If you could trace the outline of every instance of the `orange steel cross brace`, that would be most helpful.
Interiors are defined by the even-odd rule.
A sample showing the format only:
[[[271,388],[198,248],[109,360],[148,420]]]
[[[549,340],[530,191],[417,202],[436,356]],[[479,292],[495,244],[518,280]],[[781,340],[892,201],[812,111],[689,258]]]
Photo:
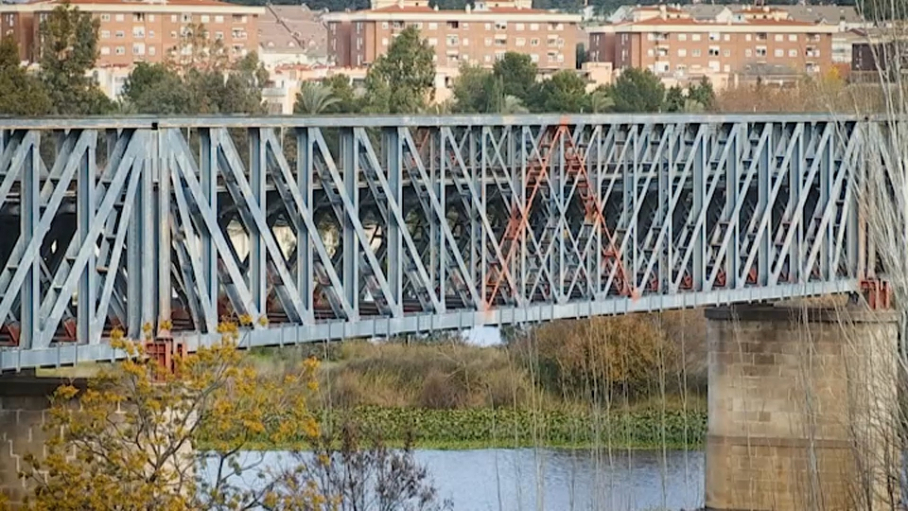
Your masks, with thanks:
[[[551,139],[545,143],[548,150],[563,139],[567,144],[565,151],[565,160],[570,155],[576,165],[567,165],[568,171],[578,175],[577,189],[584,204],[587,217],[593,217],[608,241],[608,245],[604,253],[607,261],[611,260],[616,267],[617,287],[620,294],[636,297],[636,292],[629,283],[621,261],[621,255],[603,217],[601,206],[596,195],[590,192],[589,179],[583,159],[579,157],[567,126],[561,124],[555,131]],[[502,281],[508,274],[508,268],[518,246],[517,240],[520,234],[524,233],[528,225],[530,213],[535,197],[543,180],[547,178],[550,150],[543,152],[544,156],[537,157],[540,166],[528,168],[527,185],[529,192],[523,212],[515,206],[512,210],[509,220],[501,241],[508,244],[507,254],[499,272],[489,277],[491,290],[487,303],[493,303],[501,286]]]

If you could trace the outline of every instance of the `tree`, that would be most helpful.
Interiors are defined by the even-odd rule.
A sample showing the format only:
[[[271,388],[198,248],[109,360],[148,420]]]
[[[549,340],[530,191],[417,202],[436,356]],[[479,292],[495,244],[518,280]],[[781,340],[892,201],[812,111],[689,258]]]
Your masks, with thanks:
[[[122,99],[132,107],[136,113],[149,114],[185,114],[198,113],[198,105],[190,89],[174,69],[160,64],[150,64],[142,62],[137,64],[125,81],[122,92]]]
[[[329,88],[333,97],[338,100],[326,108],[326,113],[331,113],[346,114],[359,112],[360,107],[355,92],[351,84],[349,77],[343,74],[335,74],[323,80],[322,85]]]
[[[603,113],[609,111],[614,106],[614,102],[609,93],[609,88],[605,86],[599,86],[589,94],[589,105],[591,113]]]
[[[50,434],[43,460],[27,455],[28,473],[35,488],[26,505],[32,509],[69,511],[130,509],[137,510],[245,509],[262,506],[276,498],[273,491],[278,481],[261,468],[256,468],[263,455],[238,454],[257,441],[277,445],[300,438],[318,438],[319,428],[307,404],[315,388],[316,362],[312,359],[278,378],[262,378],[251,365],[243,365],[236,341],[238,334],[235,324],[220,327],[223,340],[184,358],[177,358],[175,372],[146,360],[137,344],[124,340],[119,332],[112,334],[112,345],[127,351],[131,357],[91,379],[86,390],[67,385],[56,390],[45,427]],[[265,483],[252,489],[232,485],[231,476],[241,473],[256,475]],[[205,443],[203,463],[210,470],[198,471],[192,442]],[[71,406],[76,398],[80,406]]]
[[[181,29],[179,45],[171,49],[168,54],[168,64],[183,74],[190,70],[206,72],[220,70],[224,70],[228,65],[228,56],[221,39],[211,39],[208,29],[202,23],[197,24],[191,24]]]
[[[82,12],[69,4],[65,3],[56,7],[40,25],[41,44],[40,51],[40,77],[44,84],[54,106],[54,113],[65,115],[90,115],[107,113],[114,109],[113,103],[106,97],[88,73],[94,66],[98,52],[97,48],[99,20],[93,19],[90,14]]]
[[[324,113],[331,107],[340,101],[335,96],[334,98],[332,88],[315,82],[304,82],[296,96],[294,107],[294,113],[308,115],[319,115]]]
[[[268,74],[256,53],[252,51],[233,65],[230,70],[217,101],[219,113],[227,113],[260,114],[266,112],[262,96],[262,89],[267,81]]]
[[[413,25],[403,30],[391,44],[386,54],[379,57],[368,70],[366,81],[366,87],[371,109],[382,109],[390,114],[415,113],[424,109],[427,103],[434,96],[434,86],[435,70],[433,62],[434,51],[426,42],[421,40],[419,32]]]
[[[664,107],[667,112],[679,112],[683,110],[686,99],[683,91],[680,86],[674,85],[668,89],[665,98],[665,103]]]
[[[612,87],[611,94],[615,103],[615,110],[619,112],[638,113],[659,111],[664,107],[665,89],[660,79],[650,71],[631,68],[622,72]]]
[[[49,96],[41,81],[31,75],[20,65],[19,50],[17,45],[11,37],[3,37],[0,41],[0,114],[31,117],[45,115],[51,112],[53,107]]]
[[[690,85],[688,89],[688,93],[687,98],[690,100],[700,104],[703,109],[709,110],[714,107],[716,98],[715,92],[709,79],[704,76],[698,84]]]
[[[452,92],[455,102],[454,109],[455,113],[496,113],[501,111],[503,96],[502,81],[493,73],[478,66],[463,64],[460,69],[460,74],[455,81]]]
[[[530,55],[513,52],[508,52],[493,65],[493,73],[501,82],[503,96],[514,96],[527,103],[529,93],[536,82],[538,71],[536,64],[532,62]]]
[[[586,93],[586,82],[572,70],[563,70],[555,73],[549,79],[543,80],[535,85],[531,91],[528,103],[530,110],[536,112],[548,112],[579,113],[588,109],[589,100]]]

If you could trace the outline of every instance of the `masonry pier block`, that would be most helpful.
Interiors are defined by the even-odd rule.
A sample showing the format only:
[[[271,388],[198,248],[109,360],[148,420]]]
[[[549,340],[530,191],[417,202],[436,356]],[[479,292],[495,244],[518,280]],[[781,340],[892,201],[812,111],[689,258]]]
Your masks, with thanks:
[[[898,327],[895,313],[846,308],[762,307],[715,308],[706,310],[709,359],[708,435],[706,450],[706,507],[712,510],[796,511],[873,510],[891,509],[898,493],[898,458],[896,444]]]

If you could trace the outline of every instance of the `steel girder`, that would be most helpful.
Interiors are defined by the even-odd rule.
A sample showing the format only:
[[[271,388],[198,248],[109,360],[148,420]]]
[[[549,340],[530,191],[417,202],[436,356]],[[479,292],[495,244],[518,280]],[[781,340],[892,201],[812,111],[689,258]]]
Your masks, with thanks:
[[[148,331],[181,339],[192,349],[217,339],[217,324],[225,315],[241,318],[245,346],[277,345],[316,340],[428,331],[857,291],[860,280],[875,275],[858,211],[858,173],[867,154],[869,126],[881,134],[877,121],[816,116],[665,116],[577,116],[350,118],[4,120],[0,122],[0,216],[5,234],[0,244],[0,370],[112,359],[121,356],[106,343],[112,327],[138,338]]]

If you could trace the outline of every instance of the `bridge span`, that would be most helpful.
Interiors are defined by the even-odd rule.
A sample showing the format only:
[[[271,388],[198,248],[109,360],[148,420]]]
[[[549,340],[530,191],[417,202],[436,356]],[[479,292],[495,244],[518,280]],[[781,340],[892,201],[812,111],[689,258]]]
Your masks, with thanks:
[[[240,317],[245,346],[278,345],[318,340],[545,321],[553,319],[856,292],[873,283],[880,269],[866,235],[860,175],[866,161],[887,146],[887,125],[876,120],[822,115],[591,115],[529,116],[173,118],[144,117],[0,121],[0,371],[116,358],[107,340],[114,327],[137,339],[146,332],[180,341],[190,350],[215,340],[220,317]]]

